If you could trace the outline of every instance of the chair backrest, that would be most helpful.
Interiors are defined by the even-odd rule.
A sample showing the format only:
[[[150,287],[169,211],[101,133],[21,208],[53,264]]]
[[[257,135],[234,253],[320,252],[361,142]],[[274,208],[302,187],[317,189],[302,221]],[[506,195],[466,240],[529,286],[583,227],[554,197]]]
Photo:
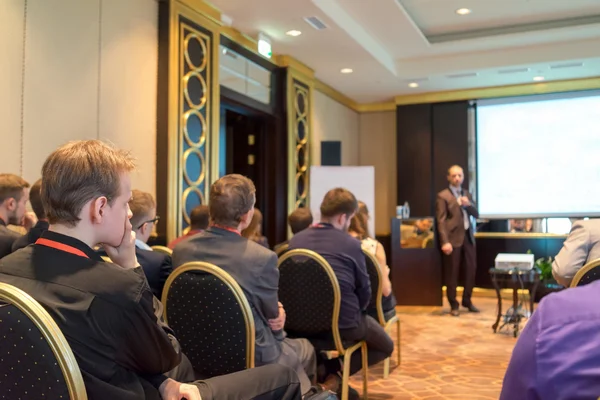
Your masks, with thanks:
[[[578,271],[574,277],[571,282],[570,287],[582,286],[586,284],[590,283],[596,280],[600,279],[600,258],[589,262],[585,265]]]
[[[341,301],[340,287],[336,276],[332,268],[324,258],[315,252],[304,249],[296,249],[285,252],[279,259],[278,265],[280,274],[279,285],[279,299],[286,311],[286,330],[298,336],[308,337],[323,335],[332,335],[337,350],[343,354],[344,350],[339,332],[338,324]]]
[[[165,246],[155,245],[156,246],[151,246],[152,249],[157,252],[165,254],[171,256],[173,251],[169,248]]]
[[[377,319],[380,324],[385,324],[385,319],[383,311],[382,300],[383,279],[380,266],[375,257],[369,252],[363,249],[363,253],[365,257],[367,272],[369,276],[371,288],[371,297],[369,305],[369,309],[377,310]]]
[[[285,243],[276,248],[275,251],[276,255],[279,257],[289,250],[289,244],[287,243]]]
[[[45,309],[24,291],[5,283],[0,283],[0,359],[0,393],[8,399],[31,398],[59,398],[77,400],[88,400],[81,373],[75,358],[67,341],[55,322]]]
[[[164,315],[166,321],[175,332],[183,351],[190,360],[195,370],[206,377],[222,375],[254,367],[255,341],[255,327],[251,308],[242,290],[232,276],[217,266],[203,262],[189,262],[175,269],[166,281],[162,297],[165,310]]]

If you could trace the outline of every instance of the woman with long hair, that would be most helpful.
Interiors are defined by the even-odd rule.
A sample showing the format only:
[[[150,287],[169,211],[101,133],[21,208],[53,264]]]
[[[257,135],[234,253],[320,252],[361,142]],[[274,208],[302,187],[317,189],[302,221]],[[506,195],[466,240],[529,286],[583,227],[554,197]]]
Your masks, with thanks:
[[[349,232],[350,235],[360,240],[362,248],[374,256],[378,263],[381,269],[382,281],[382,295],[383,293],[382,306],[386,321],[395,315],[396,300],[393,294],[391,282],[389,278],[389,268],[387,264],[386,255],[383,247],[380,242],[370,236],[368,227],[369,215],[369,210],[364,202],[358,201],[358,211],[352,219],[350,223]],[[375,310],[369,310],[370,314]]]

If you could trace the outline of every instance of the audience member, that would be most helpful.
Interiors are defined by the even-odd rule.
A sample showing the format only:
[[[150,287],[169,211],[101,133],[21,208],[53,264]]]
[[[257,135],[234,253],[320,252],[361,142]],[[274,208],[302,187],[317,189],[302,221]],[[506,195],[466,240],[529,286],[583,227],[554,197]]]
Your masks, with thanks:
[[[562,248],[556,257],[552,265],[552,269],[553,275],[557,282],[568,287],[576,273],[580,269],[588,262],[600,258],[600,219],[579,220],[573,224],[568,237],[565,241]]]
[[[42,169],[42,200],[50,226],[35,243],[0,260],[0,281],[22,289],[40,303],[52,317],[66,337],[79,365],[89,399],[173,399],[204,400],[220,398],[252,398],[264,395],[270,398],[299,398],[297,379],[291,370],[258,368],[189,384],[177,382],[194,380],[191,365],[181,353],[179,344],[172,331],[162,320],[162,304],[152,295],[135,255],[135,238],[130,221],[129,201],[131,197],[130,171],[134,170],[134,162],[128,153],[111,147],[97,140],[70,142],[55,151],[47,158]],[[100,244],[115,263],[105,263],[92,248]]]
[[[598,293],[600,289],[600,281],[595,281],[585,286],[564,290],[544,297],[524,328],[515,346],[505,375],[500,400],[520,399],[524,400],[555,399],[597,399],[600,391],[600,312],[598,305]]]
[[[294,210],[288,217],[288,224],[290,227],[292,234],[294,235],[303,230],[309,227],[313,222],[313,217],[311,212],[309,208],[305,207],[301,207]],[[274,251],[278,254],[280,249],[284,246],[288,244],[287,240],[279,244],[274,247]]]
[[[1,258],[11,253],[13,243],[22,235],[7,228],[8,224],[17,225],[22,225],[28,230],[33,226],[33,220],[26,215],[26,204],[29,198],[29,183],[19,176],[12,174],[0,174],[0,258]]]
[[[151,194],[149,193],[133,189],[132,196],[129,205],[132,215],[130,220],[132,228],[136,235],[135,246],[135,251],[138,261],[143,269],[153,294],[159,299],[161,299],[163,288],[166,281],[173,269],[170,256],[159,252],[155,252],[146,244],[160,218],[156,214],[156,204]]]
[[[316,252],[325,258],[334,270],[340,286],[341,296],[341,306],[339,318],[339,328],[342,339],[350,341],[366,340],[368,347],[368,360],[369,366],[375,364],[390,356],[393,351],[394,345],[392,340],[377,321],[364,313],[370,301],[371,291],[369,277],[366,270],[365,257],[362,251],[360,242],[348,234],[349,225],[358,208],[357,200],[353,194],[344,188],[336,188],[327,192],[320,206],[321,222],[295,235],[290,241],[290,249],[308,249]],[[351,374],[361,369],[360,352],[353,354],[351,362]]]
[[[173,253],[173,260],[175,268],[192,261],[201,261],[215,264],[230,274],[242,288],[252,308],[256,333],[256,365],[263,365],[277,363],[291,367],[297,372],[302,386],[302,393],[308,393],[311,388],[311,380],[316,374],[316,358],[313,346],[305,339],[287,339],[283,329],[285,321],[285,312],[278,298],[279,272],[277,268],[277,257],[275,253],[240,235],[248,227],[253,219],[255,196],[255,187],[252,181],[244,176],[235,174],[222,177],[211,186],[209,204],[212,225],[205,231],[178,244]]]
[[[30,203],[38,221],[29,231],[28,233],[16,239],[12,246],[12,250],[13,252],[30,244],[32,244],[48,229],[49,225],[44,209],[41,198],[41,190],[42,182],[39,178],[32,186],[29,193],[29,197]]]
[[[395,307],[396,305],[396,299],[392,292],[392,285],[389,276],[390,271],[388,266],[384,249],[380,242],[370,236],[368,227],[369,213],[368,208],[364,202],[358,201],[358,211],[351,220],[349,230],[350,235],[361,241],[361,245],[363,249],[375,257],[381,269],[382,281],[382,307],[386,321],[390,319],[396,315]],[[368,313],[377,320],[377,313],[376,309],[369,309]]]
[[[181,236],[171,241],[168,245],[169,249],[174,249],[177,244],[183,240],[189,237],[197,234],[203,231],[208,228],[209,222],[209,210],[208,206],[204,205],[198,205],[191,211],[190,218],[190,228],[188,232]]]
[[[255,242],[268,249],[270,248],[268,241],[266,237],[262,235],[262,225],[263,219],[262,214],[258,208],[254,208],[254,212],[250,223],[241,233],[242,236],[250,240]]]

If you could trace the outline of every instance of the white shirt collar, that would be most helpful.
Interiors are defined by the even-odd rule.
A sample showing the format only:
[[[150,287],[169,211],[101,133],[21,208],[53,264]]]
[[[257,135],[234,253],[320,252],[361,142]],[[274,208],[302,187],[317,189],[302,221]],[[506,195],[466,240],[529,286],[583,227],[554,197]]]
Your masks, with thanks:
[[[135,242],[135,246],[140,249],[151,251],[153,251],[152,248],[142,241],[138,239],[136,239]]]

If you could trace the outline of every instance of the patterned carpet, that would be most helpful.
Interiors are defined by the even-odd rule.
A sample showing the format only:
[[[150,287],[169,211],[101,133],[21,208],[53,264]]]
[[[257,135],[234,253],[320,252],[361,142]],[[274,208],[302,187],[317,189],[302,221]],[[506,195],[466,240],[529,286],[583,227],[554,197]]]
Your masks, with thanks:
[[[400,368],[396,368],[396,353],[392,356],[390,378],[383,380],[383,363],[370,367],[369,372],[368,398],[374,400],[392,399],[403,400],[424,399],[431,400],[438,399],[469,400],[498,399],[501,390],[502,380],[516,340],[512,335],[512,330],[507,330],[494,334],[491,328],[496,316],[496,300],[491,298],[475,298],[474,303],[481,311],[480,315],[461,311],[459,318],[449,316],[447,307],[397,307],[402,322],[401,331],[402,335],[401,344],[402,363]],[[362,393],[361,373],[351,377],[351,385]],[[391,336],[396,337],[394,327]]]

